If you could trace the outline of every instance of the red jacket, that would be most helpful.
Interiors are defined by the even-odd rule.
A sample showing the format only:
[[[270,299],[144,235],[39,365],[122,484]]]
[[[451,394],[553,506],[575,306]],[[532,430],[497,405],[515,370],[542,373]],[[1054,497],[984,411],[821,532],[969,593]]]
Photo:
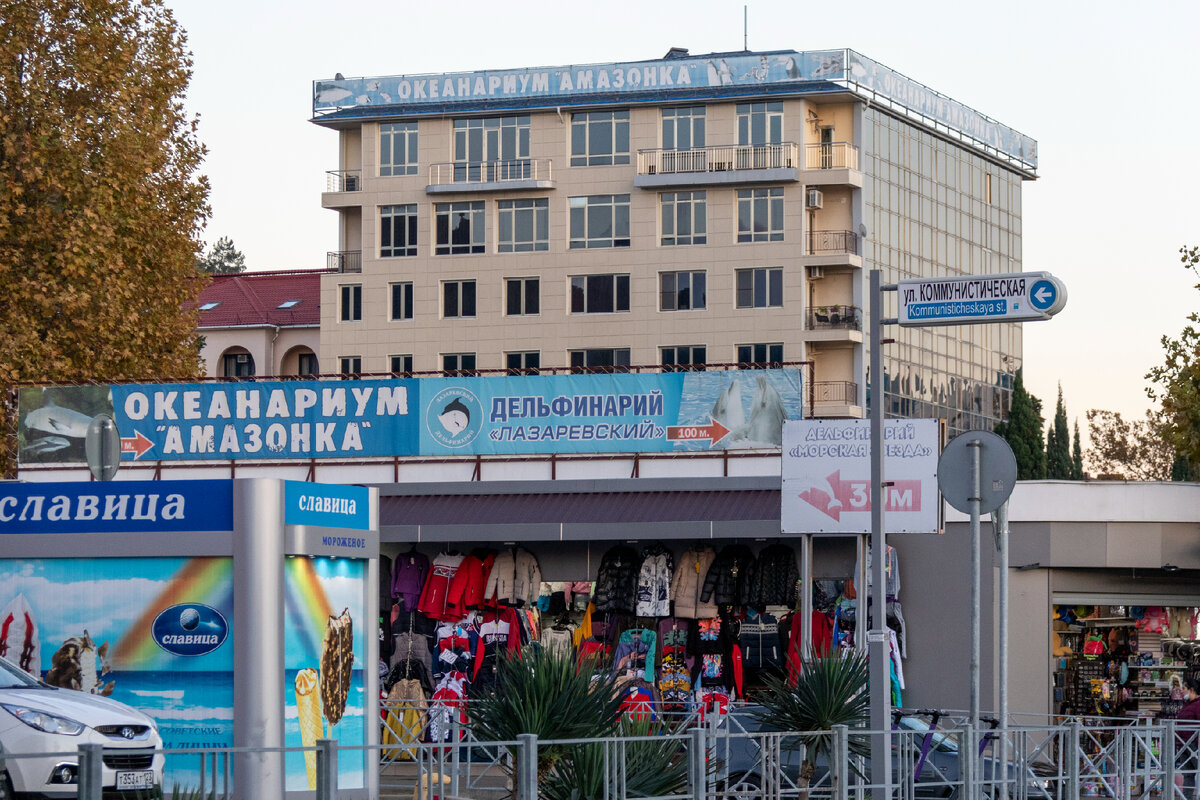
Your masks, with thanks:
[[[453,621],[461,618],[465,609],[458,607],[450,598],[450,585],[464,559],[461,554],[452,555],[443,553],[435,557],[421,593],[418,610],[430,618],[442,621]]]
[[[458,608],[463,610],[482,607],[484,588],[492,568],[495,557],[495,553],[490,553],[482,560],[474,554],[465,557],[450,582],[448,590],[448,600]]]

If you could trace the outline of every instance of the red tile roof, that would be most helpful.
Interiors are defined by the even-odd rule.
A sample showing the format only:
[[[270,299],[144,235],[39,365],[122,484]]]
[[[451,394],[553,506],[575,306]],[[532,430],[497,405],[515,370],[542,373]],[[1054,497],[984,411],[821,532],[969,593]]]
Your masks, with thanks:
[[[199,312],[199,329],[235,326],[312,326],[320,324],[320,278],[323,271],[281,271],[277,272],[253,272],[225,275],[214,275],[211,284],[203,290],[196,302]],[[300,301],[289,308],[278,307],[288,301]],[[205,304],[220,303],[209,310],[203,310]]]

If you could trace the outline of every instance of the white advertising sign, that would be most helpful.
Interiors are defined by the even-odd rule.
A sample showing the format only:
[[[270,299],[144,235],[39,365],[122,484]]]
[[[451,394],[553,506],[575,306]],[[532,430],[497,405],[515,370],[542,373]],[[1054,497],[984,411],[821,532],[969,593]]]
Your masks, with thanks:
[[[781,524],[783,533],[859,534],[871,532],[870,454],[871,421],[866,419],[785,420],[783,431]],[[940,501],[937,478],[941,423],[936,419],[890,419],[884,422],[885,527],[888,533],[937,533],[940,529]]]

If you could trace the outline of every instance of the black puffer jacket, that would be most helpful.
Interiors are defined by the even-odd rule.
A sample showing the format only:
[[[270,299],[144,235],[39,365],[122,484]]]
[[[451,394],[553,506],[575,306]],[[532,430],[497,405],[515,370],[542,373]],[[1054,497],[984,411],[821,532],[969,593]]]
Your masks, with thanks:
[[[749,591],[748,605],[760,608],[771,605],[794,607],[797,596],[796,586],[799,576],[795,553],[792,547],[782,543],[775,543],[768,546],[761,551],[753,571]]]
[[[706,602],[710,599],[718,605],[746,605],[754,559],[752,551],[746,545],[734,544],[722,549],[708,571],[701,595],[701,600]]]
[[[595,593],[592,599],[595,604],[596,611],[604,613],[621,612],[634,613],[636,606],[638,579],[642,559],[633,547],[618,545],[609,549],[602,558],[599,568]]]

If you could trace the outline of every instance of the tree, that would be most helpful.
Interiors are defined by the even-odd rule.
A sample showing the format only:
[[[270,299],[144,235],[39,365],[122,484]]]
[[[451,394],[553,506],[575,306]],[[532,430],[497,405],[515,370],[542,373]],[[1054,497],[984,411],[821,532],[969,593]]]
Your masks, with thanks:
[[[1072,465],[1070,447],[1070,436],[1061,385],[1059,383],[1055,417],[1052,425],[1047,431],[1046,454],[1046,477],[1052,479],[1072,479]]]
[[[1161,404],[1161,435],[1173,447],[1175,454],[1185,459],[1190,464],[1200,464],[1200,330],[1196,327],[1200,322],[1200,313],[1194,312],[1187,316],[1188,323],[1177,337],[1162,336],[1161,343],[1164,350],[1164,363],[1151,369],[1145,377],[1154,384],[1147,388],[1148,396]],[[1185,268],[1200,276],[1200,247],[1180,247],[1181,261]],[[1200,290],[1200,283],[1194,286]]]
[[[1162,417],[1149,410],[1145,419],[1126,421],[1119,412],[1092,409],[1087,412],[1091,445],[1088,452],[1089,465],[1098,478],[1112,480],[1170,480],[1176,459],[1174,449],[1161,433]]]
[[[244,255],[235,247],[231,237],[221,237],[204,256],[197,260],[197,266],[204,272],[212,274],[220,274],[243,273],[246,268]]]
[[[1018,469],[1018,480],[1044,479],[1046,472],[1046,454],[1043,443],[1042,432],[1043,421],[1041,400],[1026,391],[1023,382],[1022,371],[1018,370],[1015,378],[1008,421],[996,425],[995,432],[1007,440],[1015,455]]]
[[[1071,480],[1084,480],[1085,475],[1078,418],[1076,418],[1074,425],[1074,432],[1072,452],[1072,469]]]
[[[188,377],[199,371],[195,312],[180,311],[185,301],[194,300],[204,283],[194,269],[199,229],[208,214],[208,182],[197,174],[204,152],[181,103],[192,69],[183,34],[161,0],[27,0],[5,4],[0,32],[0,286],[0,389],[22,381]]]

